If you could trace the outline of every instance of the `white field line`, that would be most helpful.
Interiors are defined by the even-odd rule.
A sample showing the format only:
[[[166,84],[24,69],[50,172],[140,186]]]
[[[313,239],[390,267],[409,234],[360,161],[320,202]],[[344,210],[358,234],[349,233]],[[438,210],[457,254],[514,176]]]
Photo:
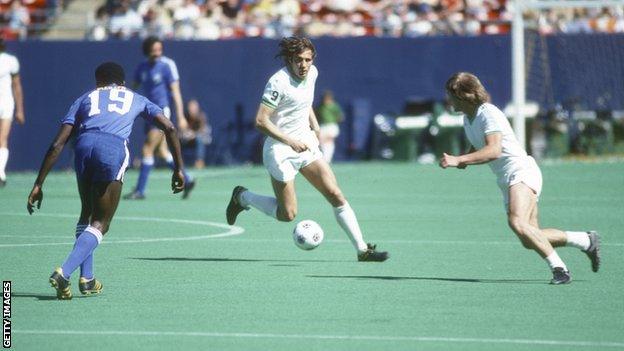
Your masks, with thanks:
[[[246,231],[242,228],[237,226],[231,226],[221,223],[206,221],[195,220],[173,219],[149,217],[131,217],[119,216],[114,219],[120,220],[158,222],[167,223],[189,224],[193,225],[215,227],[227,230],[221,233],[182,237],[146,238],[137,238],[121,240],[104,240],[101,244],[116,244],[139,243],[159,242],[180,241],[199,240],[226,237],[240,235]],[[74,240],[66,242],[48,243],[14,244],[0,244],[0,248],[7,247],[24,247],[43,246],[66,245],[74,245]],[[37,213],[38,216],[61,218],[75,218],[77,215],[61,214],[53,214]],[[26,214],[16,213],[0,213],[0,215],[13,216],[27,216]]]
[[[624,348],[624,342],[596,341],[545,340],[539,339],[481,338],[451,337],[421,336],[386,336],[364,335],[339,335],[295,334],[253,333],[240,332],[236,333],[208,332],[185,332],[163,331],[97,331],[75,330],[13,330],[15,334],[81,336],[87,335],[94,336],[117,336],[170,337],[191,337],[253,339],[304,339],[327,340],[347,340],[356,341],[360,340],[377,341],[435,342],[440,343],[461,343],[494,344],[539,345],[560,346],[583,347]]]

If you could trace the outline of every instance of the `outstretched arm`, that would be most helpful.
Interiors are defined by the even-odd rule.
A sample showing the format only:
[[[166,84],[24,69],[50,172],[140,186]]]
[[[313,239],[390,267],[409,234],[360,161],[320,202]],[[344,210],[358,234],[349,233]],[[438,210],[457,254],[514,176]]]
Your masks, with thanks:
[[[154,124],[165,133],[167,143],[174,160],[174,169],[171,186],[174,193],[178,193],[184,190],[185,184],[184,185],[183,166],[183,162],[181,153],[181,149],[176,129],[168,118],[162,115],[157,115],[154,120]]]
[[[320,141],[320,129],[318,121],[313,108],[311,108],[310,111],[309,122],[310,120],[310,127],[312,131],[316,134],[318,140],[319,139]]]
[[[23,95],[21,82],[19,74],[12,75],[12,88],[15,104],[15,117],[16,121],[20,124],[25,124],[25,118],[23,104]]]
[[[442,168],[453,167],[464,168],[468,165],[481,164],[486,163],[499,158],[502,152],[502,134],[497,132],[496,133],[492,133],[485,136],[485,141],[486,145],[481,149],[461,156],[455,156],[444,153],[439,164]]]
[[[170,89],[171,91],[177,118],[178,127],[181,131],[188,128],[188,124],[184,114],[183,103],[179,81],[175,81],[170,84]]]
[[[52,168],[57,160],[72,132],[75,126],[68,124],[63,124],[48,150],[44,158],[34,185],[28,198],[27,209],[30,215],[34,212],[35,202],[38,209],[40,208],[43,197],[42,186],[49,172]]]
[[[264,134],[269,136],[276,140],[288,145],[297,152],[302,152],[308,149],[308,146],[304,143],[300,141],[291,138],[285,134],[281,132],[275,124],[271,122],[270,117],[275,110],[261,103],[256,117],[255,123],[256,129],[257,129]]]

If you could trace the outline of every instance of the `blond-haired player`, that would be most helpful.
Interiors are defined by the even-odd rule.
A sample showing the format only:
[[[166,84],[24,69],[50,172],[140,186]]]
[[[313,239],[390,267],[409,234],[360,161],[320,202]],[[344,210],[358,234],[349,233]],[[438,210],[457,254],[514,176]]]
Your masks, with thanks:
[[[565,264],[558,255],[554,247],[571,246],[581,249],[588,255],[594,272],[598,271],[600,264],[600,237],[596,231],[581,232],[563,231],[556,229],[541,229],[538,222],[538,200],[542,187],[542,177],[541,172],[534,159],[528,155],[516,138],[506,117],[497,107],[489,103],[489,95],[477,77],[467,72],[459,72],[450,77],[446,84],[446,92],[454,109],[465,114],[464,119],[464,131],[473,148],[469,153],[459,156],[444,154],[439,164],[443,168],[453,167],[464,168],[468,165],[488,163],[495,175],[503,195],[510,227],[518,237],[525,248],[536,251],[548,264],[553,274],[551,284],[565,284],[571,282],[571,276]]]

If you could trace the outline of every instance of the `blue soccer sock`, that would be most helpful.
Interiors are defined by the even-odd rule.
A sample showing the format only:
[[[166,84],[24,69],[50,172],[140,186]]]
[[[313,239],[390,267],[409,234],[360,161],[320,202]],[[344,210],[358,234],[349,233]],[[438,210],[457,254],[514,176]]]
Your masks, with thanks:
[[[69,279],[72,273],[84,262],[87,257],[91,255],[102,239],[102,233],[96,228],[88,226],[78,238],[76,241],[73,249],[62,266],[63,274],[64,278]]]
[[[144,195],[148,180],[150,172],[154,165],[154,157],[153,156],[149,157],[144,157],[141,164],[140,172],[137,184],[135,191],[140,194]]]
[[[92,253],[81,263],[80,268],[81,273],[80,276],[85,278],[89,280],[93,278],[93,253]],[[76,229],[75,237],[76,241],[88,226],[88,224],[77,224]],[[74,247],[76,246],[74,243]]]
[[[169,168],[173,170],[174,168],[175,170],[175,164],[173,160],[173,157],[170,153],[165,159],[166,162]],[[189,174],[183,169],[182,171],[184,178],[185,183],[187,184],[192,181],[193,181],[193,177]]]

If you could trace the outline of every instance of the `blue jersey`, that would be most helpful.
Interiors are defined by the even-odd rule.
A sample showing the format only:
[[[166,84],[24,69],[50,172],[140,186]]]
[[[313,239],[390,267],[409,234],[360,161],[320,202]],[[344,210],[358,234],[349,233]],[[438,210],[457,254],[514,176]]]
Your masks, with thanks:
[[[162,109],[144,97],[122,86],[111,85],[106,87],[100,87],[83,95],[75,101],[62,121],[63,124],[74,125],[81,135],[86,132],[99,132],[111,134],[127,140],[130,135],[134,121],[139,115],[150,122],[158,115],[163,115]]]
[[[179,76],[177,67],[174,61],[164,56],[160,56],[155,62],[145,61],[140,64],[136,69],[134,79],[136,83],[140,84],[144,94],[148,99],[162,108],[168,107],[171,96],[170,85],[179,80]]]

